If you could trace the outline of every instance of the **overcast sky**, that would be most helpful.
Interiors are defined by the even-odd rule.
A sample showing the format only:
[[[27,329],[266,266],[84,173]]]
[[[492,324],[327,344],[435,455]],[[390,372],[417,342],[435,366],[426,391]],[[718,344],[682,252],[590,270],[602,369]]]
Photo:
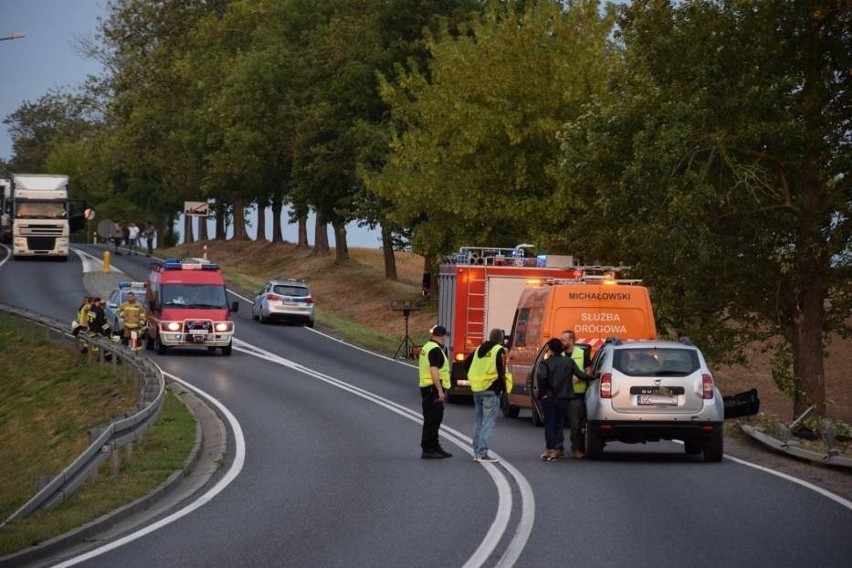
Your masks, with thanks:
[[[0,116],[4,119],[27,101],[34,102],[54,87],[74,86],[82,84],[88,74],[99,74],[102,69],[99,63],[83,58],[73,47],[80,38],[93,39],[98,23],[98,18],[106,15],[106,0],[0,0],[0,37],[7,37],[14,34],[26,35],[23,39],[0,41]],[[11,142],[5,125],[0,125],[0,157],[7,159],[11,157]]]

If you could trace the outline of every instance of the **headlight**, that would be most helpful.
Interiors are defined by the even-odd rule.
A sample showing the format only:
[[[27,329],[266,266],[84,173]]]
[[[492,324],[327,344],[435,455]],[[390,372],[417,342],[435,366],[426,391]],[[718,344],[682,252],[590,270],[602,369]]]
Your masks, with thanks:
[[[168,322],[164,324],[165,328],[169,331],[178,331],[182,328],[180,322]]]
[[[219,332],[223,332],[230,331],[232,328],[232,322],[220,322],[215,324],[215,330]]]

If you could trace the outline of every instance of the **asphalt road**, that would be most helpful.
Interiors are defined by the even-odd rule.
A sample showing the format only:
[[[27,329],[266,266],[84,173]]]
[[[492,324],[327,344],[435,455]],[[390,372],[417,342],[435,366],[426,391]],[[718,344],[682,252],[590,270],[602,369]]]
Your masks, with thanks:
[[[852,560],[852,508],[850,504],[731,460],[712,465],[686,454],[678,443],[608,446],[603,461],[566,460],[548,464],[537,459],[544,447],[543,432],[524,419],[499,419],[490,447],[503,459],[498,466],[474,463],[468,447],[473,420],[471,405],[448,405],[445,446],[456,455],[448,460],[419,460],[419,395],[413,366],[368,353],[315,331],[295,325],[262,325],[251,320],[250,304],[243,300],[236,316],[236,342],[232,357],[200,350],[171,351],[163,357],[147,352],[162,368],[212,396],[232,415],[229,457],[215,478],[224,489],[201,507],[123,545],[81,560],[83,566],[425,566],[695,566],[848,566]],[[0,267],[0,301],[70,321],[83,294],[81,261],[75,255],[67,262],[8,262]],[[112,262],[131,279],[144,279],[149,258],[121,255]],[[100,257],[102,248],[80,247]]]

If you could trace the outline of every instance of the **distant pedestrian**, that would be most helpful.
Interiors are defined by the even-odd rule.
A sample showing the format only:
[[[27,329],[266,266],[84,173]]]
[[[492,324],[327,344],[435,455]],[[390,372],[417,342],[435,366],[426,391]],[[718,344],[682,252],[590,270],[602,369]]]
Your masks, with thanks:
[[[439,431],[444,415],[444,403],[446,396],[446,391],[450,386],[450,370],[448,358],[444,351],[444,342],[447,331],[444,326],[437,325],[430,329],[430,339],[422,346],[419,358],[419,383],[421,395],[423,419],[421,442],[421,459],[440,459],[452,457],[452,454],[446,451],[441,447],[439,439]]]
[[[113,232],[112,239],[114,247],[114,254],[117,255],[123,254],[118,250],[123,240],[123,229],[120,223],[115,222],[113,228]]]
[[[506,366],[506,353],[503,345],[504,335],[502,330],[494,328],[490,331],[488,340],[480,345],[466,360],[467,376],[473,395],[475,410],[475,424],[473,438],[474,460],[480,462],[498,462],[498,458],[488,453],[488,444],[500,407],[502,393],[510,389],[512,377]]]
[[[138,255],[138,242],[140,231],[139,227],[133,222],[130,222],[128,226],[128,254]]]
[[[146,240],[147,252],[146,256],[151,257],[153,253],[153,245],[156,233],[156,230],[153,224],[149,221],[147,223],[143,233]]]

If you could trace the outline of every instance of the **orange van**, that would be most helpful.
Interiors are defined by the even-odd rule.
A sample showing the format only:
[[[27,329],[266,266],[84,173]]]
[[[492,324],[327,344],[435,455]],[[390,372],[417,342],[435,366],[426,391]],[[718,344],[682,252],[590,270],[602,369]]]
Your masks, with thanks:
[[[616,336],[623,340],[656,339],[656,328],[648,289],[638,280],[615,279],[615,270],[591,270],[587,266],[581,279],[568,281],[557,281],[526,287],[520,296],[513,323],[507,364],[514,377],[514,385],[503,404],[504,416],[517,417],[521,408],[531,408],[534,422],[541,425],[543,416],[532,394],[532,381],[536,367],[546,351],[545,345],[550,338],[560,336],[563,331],[573,330],[577,338],[577,345],[589,351],[590,360],[608,337]]]

